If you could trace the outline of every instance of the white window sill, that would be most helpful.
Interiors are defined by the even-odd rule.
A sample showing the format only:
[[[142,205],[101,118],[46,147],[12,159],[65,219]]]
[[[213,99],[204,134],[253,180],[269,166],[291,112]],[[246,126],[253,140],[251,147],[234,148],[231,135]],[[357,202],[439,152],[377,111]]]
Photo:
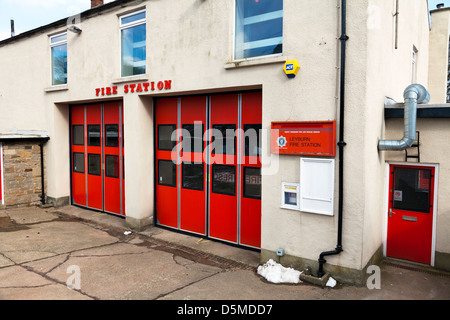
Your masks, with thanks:
[[[44,89],[45,92],[51,92],[64,91],[69,90],[69,88],[67,84],[63,85],[57,85],[45,88]]]
[[[119,79],[114,79],[111,81],[113,85],[114,84],[118,84],[128,82],[143,81],[147,81],[149,80],[149,76],[147,74],[143,74],[143,75],[130,76],[118,78]]]
[[[227,62],[224,67],[226,69],[233,69],[237,68],[246,67],[256,66],[270,64],[280,63],[284,63],[289,60],[284,56],[276,56],[276,57],[254,58],[252,59],[238,60]]]

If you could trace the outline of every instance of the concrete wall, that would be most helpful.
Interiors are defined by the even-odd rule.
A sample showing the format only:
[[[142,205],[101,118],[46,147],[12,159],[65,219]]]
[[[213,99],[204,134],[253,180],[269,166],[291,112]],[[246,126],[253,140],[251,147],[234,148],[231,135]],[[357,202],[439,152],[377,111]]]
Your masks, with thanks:
[[[385,175],[385,168],[386,152],[378,152],[377,146],[380,139],[385,139],[390,129],[384,127],[384,114],[383,110],[386,97],[403,102],[403,93],[407,86],[413,82],[420,83],[427,87],[428,83],[429,26],[427,2],[419,0],[415,1],[399,0],[398,28],[393,14],[396,10],[396,1],[370,0],[368,10],[369,15],[367,26],[368,31],[366,96],[362,103],[365,114],[364,119],[364,143],[361,147],[364,166],[363,172],[361,176],[364,181],[363,223],[361,243],[362,247],[362,268],[368,262],[372,255],[379,247],[383,240],[385,210],[384,187],[386,182]],[[416,57],[415,75],[413,78],[412,61],[412,53],[413,49],[417,50]],[[395,139],[402,139],[402,134]]]
[[[450,186],[448,182],[450,178],[450,164],[449,160],[450,150],[445,147],[449,138],[449,120],[445,118],[441,119],[433,118],[420,118],[417,122],[417,129],[420,133],[420,149],[421,163],[438,165],[438,189],[436,227],[434,234],[435,239],[435,267],[449,270],[450,239],[449,235],[450,227],[450,208],[448,198]],[[429,82],[427,88],[431,95],[431,103],[445,103],[447,74],[449,19],[450,12],[446,9],[432,11],[429,54],[430,61],[428,78]],[[386,139],[400,140],[403,135],[403,119],[387,119],[386,124]],[[385,158],[387,162],[405,162],[405,152],[385,152]],[[411,154],[415,154],[417,150],[410,150]],[[403,99],[399,98],[398,102],[403,102]],[[442,105],[447,108],[450,105]]]

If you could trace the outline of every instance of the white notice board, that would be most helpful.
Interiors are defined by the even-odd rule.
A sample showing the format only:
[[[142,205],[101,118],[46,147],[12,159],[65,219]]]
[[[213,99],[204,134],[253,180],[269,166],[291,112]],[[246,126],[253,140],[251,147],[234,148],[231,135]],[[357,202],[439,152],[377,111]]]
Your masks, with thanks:
[[[334,214],[334,195],[335,173],[335,159],[306,158],[301,158],[300,179],[300,210],[304,212],[333,216]]]

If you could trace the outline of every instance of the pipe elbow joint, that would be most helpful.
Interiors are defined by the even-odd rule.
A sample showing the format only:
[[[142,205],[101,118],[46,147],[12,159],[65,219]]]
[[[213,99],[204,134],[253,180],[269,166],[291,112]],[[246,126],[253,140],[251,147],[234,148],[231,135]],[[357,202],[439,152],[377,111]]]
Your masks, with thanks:
[[[416,100],[417,104],[426,104],[430,102],[431,97],[429,93],[423,85],[417,84],[413,84],[408,86],[405,90],[403,95],[405,100],[409,100],[412,99]]]
[[[405,106],[405,133],[404,137],[400,140],[383,140],[379,141],[378,146],[378,151],[403,151],[409,148],[413,145],[416,138],[417,105],[419,104],[428,103],[430,100],[430,95],[424,86],[417,84],[412,84],[406,88],[404,92]]]
[[[408,137],[404,137],[403,139],[399,140],[383,140],[379,141],[378,148],[379,151],[403,151],[411,147],[413,144],[415,140]]]

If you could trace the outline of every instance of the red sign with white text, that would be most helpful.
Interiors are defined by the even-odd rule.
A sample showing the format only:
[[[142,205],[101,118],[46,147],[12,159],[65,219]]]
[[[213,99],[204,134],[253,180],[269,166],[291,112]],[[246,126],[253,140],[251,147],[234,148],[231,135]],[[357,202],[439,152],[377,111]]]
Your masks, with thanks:
[[[336,121],[329,121],[327,122],[276,122],[272,123],[271,138],[271,151],[273,154],[288,155],[301,155],[330,157],[334,157],[336,154]]]

